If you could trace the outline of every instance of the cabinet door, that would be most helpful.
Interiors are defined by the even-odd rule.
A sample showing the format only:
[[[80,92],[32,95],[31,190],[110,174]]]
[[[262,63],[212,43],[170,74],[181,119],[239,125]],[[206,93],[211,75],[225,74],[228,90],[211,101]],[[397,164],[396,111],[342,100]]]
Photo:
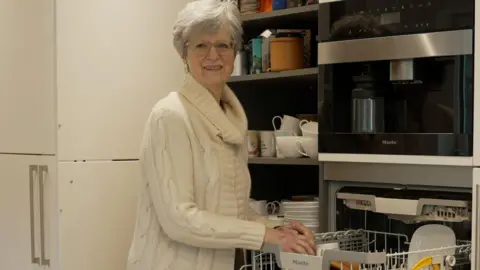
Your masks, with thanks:
[[[145,122],[151,109],[157,101],[171,91],[178,90],[182,83],[184,74],[182,61],[172,46],[172,27],[177,13],[189,0],[179,0],[166,2],[155,0],[146,0],[142,1],[130,0],[121,1],[113,0],[85,0],[81,1],[57,1],[58,71],[58,120],[59,126],[58,141],[59,159],[63,161],[79,160],[130,159],[138,158],[140,145]]]
[[[126,270],[126,264],[135,226],[138,186],[140,175],[138,162],[59,162],[59,182],[60,234],[60,269],[77,270]]]
[[[40,166],[47,166],[55,163],[54,157],[43,157],[27,155],[0,155],[0,214],[2,218],[0,225],[0,269],[25,269],[32,270],[43,269],[51,258],[51,239],[56,237],[48,232],[49,224],[54,223],[47,214],[53,210],[49,202],[55,201],[55,181],[49,180],[47,184],[46,176],[40,177]]]
[[[1,130],[0,153],[26,153],[53,154],[55,150],[55,121],[54,78],[54,13],[53,0],[1,0],[0,5],[0,119]]]
[[[471,269],[479,269],[480,267],[480,207],[480,168],[475,168],[473,172],[473,180],[472,191],[473,195],[472,202],[473,200],[472,209],[472,248],[471,257],[472,265]]]

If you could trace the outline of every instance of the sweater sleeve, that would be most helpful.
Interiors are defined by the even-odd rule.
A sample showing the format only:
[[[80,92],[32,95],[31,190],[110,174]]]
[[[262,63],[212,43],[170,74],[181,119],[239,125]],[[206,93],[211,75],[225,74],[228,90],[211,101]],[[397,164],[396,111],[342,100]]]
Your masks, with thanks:
[[[272,228],[283,225],[283,222],[279,220],[271,220],[266,217],[260,215],[252,209],[247,201],[245,206],[246,212],[246,216],[248,220],[259,222],[263,224],[267,227]],[[245,136],[244,144],[242,149],[243,157],[245,162],[245,166],[248,166],[248,147],[247,149],[248,142],[248,138],[249,137]]]
[[[163,230],[172,240],[196,247],[221,249],[226,248],[240,248],[254,250],[258,250],[262,247],[265,231],[265,226],[257,222],[240,220],[234,217],[223,216],[199,209],[195,202],[193,157],[190,140],[183,117],[174,111],[166,109],[151,113],[144,136],[142,151],[142,170],[149,187],[150,195],[160,224]]]

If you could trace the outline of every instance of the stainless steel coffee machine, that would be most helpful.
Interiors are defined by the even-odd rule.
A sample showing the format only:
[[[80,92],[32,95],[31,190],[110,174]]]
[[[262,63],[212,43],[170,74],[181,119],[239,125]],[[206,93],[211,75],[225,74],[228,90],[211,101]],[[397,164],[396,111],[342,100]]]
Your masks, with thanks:
[[[355,153],[454,156],[472,156],[473,118],[473,36],[474,0],[420,0],[416,1],[406,0],[346,0],[319,4],[319,25],[329,25],[328,29],[320,26],[318,47],[319,83],[319,151],[325,153]]]

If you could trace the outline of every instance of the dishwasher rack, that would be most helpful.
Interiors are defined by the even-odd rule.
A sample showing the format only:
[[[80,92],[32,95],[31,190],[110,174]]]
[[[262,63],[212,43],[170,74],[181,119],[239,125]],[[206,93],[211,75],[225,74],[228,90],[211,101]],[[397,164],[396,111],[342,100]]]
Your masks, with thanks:
[[[329,270],[333,262],[336,263],[339,269],[380,270],[409,270],[407,264],[408,256],[414,254],[423,257],[432,256],[433,262],[441,264],[440,269],[446,269],[444,265],[454,266],[469,263],[471,250],[471,243],[468,241],[458,241],[456,246],[410,252],[406,252],[404,247],[409,244],[407,235],[391,233],[372,231],[360,229],[361,230],[350,230],[334,232],[320,233],[316,235],[316,240],[317,246],[324,244],[334,243],[338,243],[338,249],[325,249],[315,256],[283,252],[281,247],[273,245],[266,245],[261,252],[253,253],[252,258],[252,264],[240,268],[243,270],[275,270],[275,262],[281,269],[288,270]],[[443,254],[447,253],[452,255],[444,256],[436,256],[435,253],[439,253]],[[343,267],[350,265],[354,267]]]

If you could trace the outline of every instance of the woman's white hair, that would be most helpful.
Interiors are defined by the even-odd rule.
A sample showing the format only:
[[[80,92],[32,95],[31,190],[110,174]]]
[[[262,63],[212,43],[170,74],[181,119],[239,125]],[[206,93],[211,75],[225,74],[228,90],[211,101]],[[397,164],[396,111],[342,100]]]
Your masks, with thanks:
[[[173,43],[177,51],[183,59],[186,57],[186,45],[193,33],[196,35],[209,34],[213,34],[223,27],[227,27],[230,31],[232,35],[232,40],[237,51],[241,47],[242,41],[242,36],[243,32],[240,17],[240,13],[237,7],[236,1],[232,0],[197,0],[189,3],[179,12],[173,28]]]

